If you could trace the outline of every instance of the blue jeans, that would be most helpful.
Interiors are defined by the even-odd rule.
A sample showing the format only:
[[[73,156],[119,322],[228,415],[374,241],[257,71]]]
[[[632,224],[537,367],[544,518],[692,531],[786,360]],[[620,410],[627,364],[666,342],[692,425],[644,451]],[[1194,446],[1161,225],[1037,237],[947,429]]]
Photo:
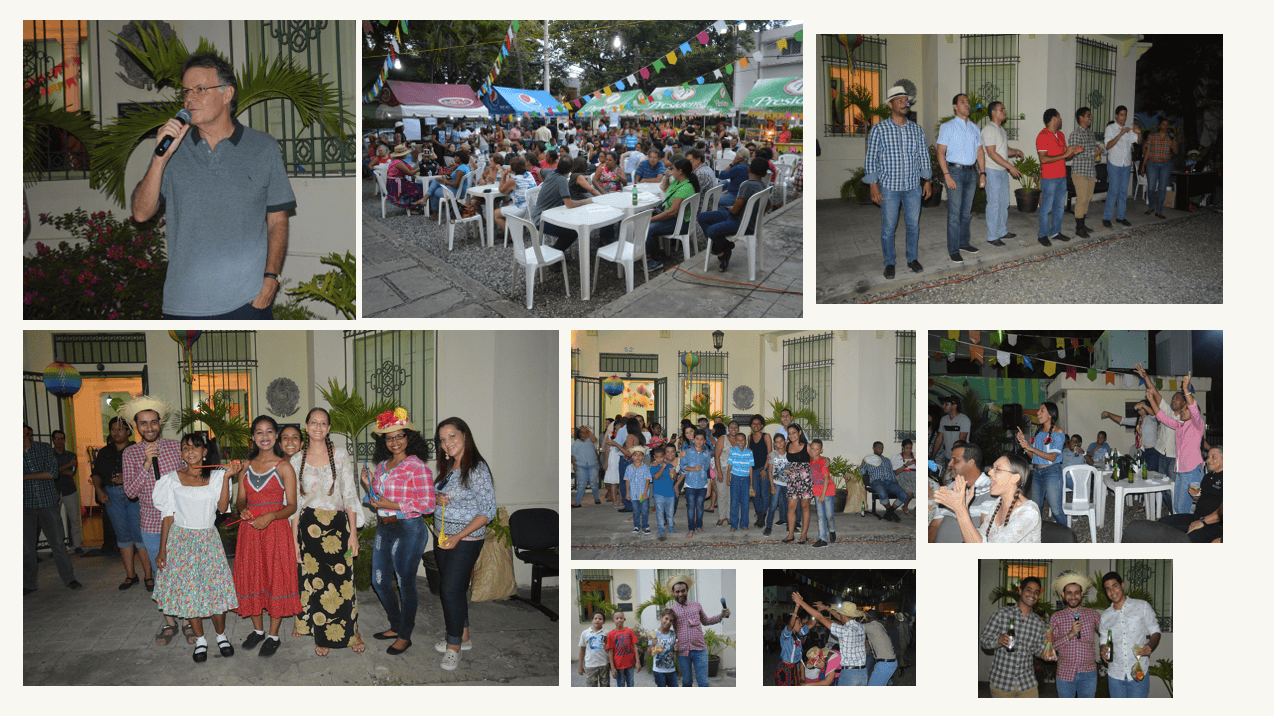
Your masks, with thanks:
[[[646,242],[646,254],[649,256],[658,253],[658,241],[657,237],[663,235],[669,235],[675,232],[678,222],[674,219],[666,219],[668,220],[654,221],[650,222]]]
[[[129,500],[122,486],[109,485],[104,489],[110,501],[106,506],[110,521],[116,536],[116,543],[119,548],[145,547],[140,526],[140,503]]]
[[[829,538],[829,532],[835,532],[834,509],[835,497],[813,497],[818,521],[819,539],[825,541]]]
[[[986,185],[986,214],[987,236],[988,242],[997,240],[1007,234],[1007,220],[1010,191],[1009,183],[1011,176],[1007,170],[1001,171],[990,170],[988,161],[988,167]]]
[[[619,463],[620,491],[624,510],[633,510],[633,504],[629,497],[628,490],[628,485],[625,477],[627,471],[632,463],[630,459],[621,455]]]
[[[871,483],[869,489],[876,494],[878,498],[888,506],[891,497],[897,499],[897,506],[901,506],[906,501],[907,493],[905,489],[895,480],[884,479],[882,480],[876,480]]]
[[[76,580],[67,551],[60,513],[60,505],[47,507],[23,509],[24,571],[24,589],[36,589],[38,568],[37,561],[37,554],[38,529],[43,531],[52,551],[52,557],[63,583],[67,584]]]
[[[1121,166],[1110,164],[1108,168],[1108,188],[1103,217],[1104,222],[1114,218],[1120,220],[1125,219],[1127,197],[1131,166]]]
[[[721,253],[726,249],[727,237],[734,235],[737,231],[740,225],[727,210],[722,209],[699,214],[697,220],[711,244],[710,249],[714,255]]]
[[[1138,682],[1130,678],[1125,680],[1124,679],[1108,678],[1109,694],[1110,698],[1148,698],[1150,682],[1148,673],[1147,677]]]
[[[1164,207],[1167,187],[1170,180],[1172,162],[1146,162],[1146,172],[1148,184],[1148,198],[1150,206],[1156,213],[1161,213]]]
[[[1032,489],[1033,498],[1040,510],[1041,516],[1045,515],[1043,502],[1047,500],[1055,520],[1058,524],[1067,525],[1065,516],[1062,510],[1062,470],[1059,462],[1046,466],[1034,466],[1035,472]]]
[[[684,490],[686,495],[688,508],[688,530],[697,531],[703,529],[703,507],[707,492],[707,488],[687,488]]]
[[[868,686],[868,670],[864,668],[856,669],[845,668],[841,671],[837,685],[840,686]]]
[[[461,540],[450,550],[434,549],[435,558],[440,574],[440,584],[439,595],[443,611],[446,640],[449,645],[462,645],[463,630],[469,626],[467,594],[472,573],[486,539],[474,540]],[[411,574],[414,596],[415,567],[413,563]],[[425,537],[422,533],[420,546],[423,550]],[[418,552],[414,555],[418,562],[420,556]],[[403,632],[398,628],[398,632],[401,637]]]
[[[780,520],[786,516],[787,508],[787,489],[786,485],[778,485],[777,490],[771,497],[767,512],[766,521],[766,525],[767,529],[772,529],[774,522],[775,510],[779,511]]]
[[[1059,698],[1095,698],[1097,679],[1097,670],[1087,672],[1076,673],[1074,681],[1068,681],[1058,678],[1056,682]]]
[[[161,533],[153,533],[142,531],[142,537],[144,548],[153,562],[154,558],[158,555],[161,538]]]
[[[1066,184],[1066,178],[1043,179],[1041,183],[1041,196],[1039,208],[1039,232],[1038,236],[1043,238],[1055,236],[1061,232],[1066,197],[1067,193]]]
[[[881,187],[882,200],[881,209],[882,220],[881,243],[885,266],[896,264],[895,235],[899,218],[899,207],[906,227],[906,255],[908,263],[918,260],[919,220],[922,190],[918,186],[910,190],[893,190]]]
[[[1173,510],[1174,514],[1189,514],[1193,508],[1194,502],[1189,495],[1188,487],[1191,482],[1201,482],[1204,472],[1204,466],[1200,465],[1188,472],[1177,472],[1174,483],[1174,501]]]
[[[973,199],[977,189],[979,171],[976,165],[968,166],[948,164],[949,175],[956,185],[955,189],[948,189],[947,234],[947,248],[949,254],[957,254],[961,248],[970,246],[970,231]]]
[[[428,532],[422,517],[403,519],[387,524],[381,523],[377,528],[372,553],[372,586],[386,612],[390,629],[396,632],[399,638],[409,640],[413,631],[418,602],[416,583],[416,575]],[[398,594],[394,592],[394,581],[398,583]]]
[[[598,499],[598,478],[599,464],[584,466],[576,466],[576,475],[577,489],[575,499],[575,503],[580,504],[582,498],[588,487],[591,485],[595,503]]]
[[[732,529],[745,528],[749,527],[749,505],[750,475],[744,475],[730,474],[731,483],[729,487],[730,495],[729,521]]]
[[[633,500],[633,526],[637,529],[648,529],[649,523],[650,503],[643,499],[641,500]]]
[[[1148,470],[1158,472],[1160,471],[1161,455],[1155,448],[1143,448],[1142,456],[1144,460]]]
[[[260,309],[253,307],[249,302],[227,313],[199,316],[188,316],[177,314],[163,313],[163,320],[187,320],[191,319],[212,320],[273,320],[273,305]]]
[[[676,671],[670,672],[665,672],[653,671],[654,678],[656,687],[678,687]]]
[[[672,496],[655,495],[653,498],[656,510],[656,521],[657,533],[661,535],[666,533],[670,533],[674,530],[673,523],[673,511],[676,498]]]
[[[890,662],[883,662],[877,661],[875,667],[871,671],[868,686],[885,686],[896,670],[897,666],[897,660]]]
[[[706,650],[690,650],[688,655],[678,655],[677,659],[681,670],[683,687],[691,687],[692,672],[698,687],[708,687],[708,655]]]
[[[766,515],[770,500],[770,484],[765,480],[764,473],[764,465],[759,467],[753,466],[751,476],[751,488],[755,494],[752,498],[753,511],[758,519],[763,519]]]
[[[1161,472],[1171,481],[1175,484],[1176,470],[1175,472],[1176,459],[1161,455],[1159,459],[1161,466]],[[1164,512],[1170,514],[1173,508],[1172,493],[1164,492],[1162,496]]]
[[[635,666],[626,668],[617,668],[615,671],[615,687],[634,687],[634,682]]]

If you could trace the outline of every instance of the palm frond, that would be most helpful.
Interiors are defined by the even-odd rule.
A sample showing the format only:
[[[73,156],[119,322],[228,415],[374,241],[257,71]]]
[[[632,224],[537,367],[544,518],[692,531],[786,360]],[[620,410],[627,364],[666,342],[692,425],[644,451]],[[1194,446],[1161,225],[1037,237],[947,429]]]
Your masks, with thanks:
[[[700,399],[693,399],[689,405],[683,407],[681,414],[682,419],[689,418],[694,415],[698,415],[706,417],[712,422],[718,419],[725,420],[726,416],[723,411],[713,410],[710,401],[706,398]]]
[[[326,75],[319,76],[291,61],[276,57],[272,60],[259,58],[244,68],[239,77],[238,111],[242,113],[255,104],[273,99],[282,99],[293,103],[303,125],[318,123],[326,134],[344,137],[354,129],[352,116],[331,82],[325,82]]]
[[[23,170],[28,180],[32,180],[43,170],[42,151],[47,145],[47,133],[51,128],[61,130],[79,139],[92,155],[101,140],[101,135],[96,126],[92,115],[88,111],[71,112],[57,108],[40,95],[38,88],[33,87],[23,94],[24,108],[23,127],[24,131],[23,152]]]
[[[117,118],[101,130],[90,171],[90,187],[102,191],[122,207],[126,207],[125,173],[129,159],[147,134],[156,130],[175,115],[183,106],[180,100],[173,100],[157,106],[139,106],[127,115]]]
[[[139,48],[115,33],[116,41],[127,49],[155,80],[158,86],[181,87],[181,68],[190,54],[181,38],[175,34],[171,39],[165,39],[157,22],[150,23],[138,23],[137,28],[143,46]],[[215,48],[201,37],[197,52],[215,52]]]
[[[653,585],[653,590],[650,597],[636,607],[633,612],[637,622],[640,623],[644,610],[652,606],[658,607],[656,614],[656,620],[662,611],[674,598],[671,593],[666,590],[660,580],[655,579]]]
[[[198,404],[193,408],[185,408],[174,417],[173,422],[177,433],[181,434],[201,423],[209,430],[216,439],[225,459],[229,459],[243,455],[251,440],[251,428],[247,418],[242,415],[232,417],[230,401],[220,394],[216,394],[209,400]]]
[[[781,412],[785,410],[790,411],[792,418],[792,422],[804,425],[814,429],[820,429],[817,415],[811,409],[803,409],[797,410],[790,404],[776,397],[769,402],[773,413],[767,418],[766,425],[781,424]]]

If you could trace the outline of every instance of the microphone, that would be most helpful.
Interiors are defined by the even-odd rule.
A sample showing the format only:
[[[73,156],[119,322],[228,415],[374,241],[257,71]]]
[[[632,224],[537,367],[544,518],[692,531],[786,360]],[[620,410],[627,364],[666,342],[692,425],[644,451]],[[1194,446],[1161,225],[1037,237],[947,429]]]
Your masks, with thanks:
[[[720,600],[723,609],[728,608],[727,605],[726,600],[723,596]]]
[[[161,476],[158,460],[156,455],[156,457],[152,457],[152,465],[155,476],[155,480],[158,482],[160,480]]]
[[[163,157],[173,142],[175,137],[169,136],[162,140],[155,150],[155,156],[159,157]],[[189,124],[191,117],[189,111],[184,108],[177,112],[175,118],[183,125]]]

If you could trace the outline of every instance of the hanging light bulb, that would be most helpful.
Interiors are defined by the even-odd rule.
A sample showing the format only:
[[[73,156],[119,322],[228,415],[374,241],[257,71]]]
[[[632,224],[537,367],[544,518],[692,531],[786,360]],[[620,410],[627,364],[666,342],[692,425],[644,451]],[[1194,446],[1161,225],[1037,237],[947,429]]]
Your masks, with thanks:
[[[396,58],[395,57],[394,64],[395,69],[401,69],[402,67],[400,59]]]

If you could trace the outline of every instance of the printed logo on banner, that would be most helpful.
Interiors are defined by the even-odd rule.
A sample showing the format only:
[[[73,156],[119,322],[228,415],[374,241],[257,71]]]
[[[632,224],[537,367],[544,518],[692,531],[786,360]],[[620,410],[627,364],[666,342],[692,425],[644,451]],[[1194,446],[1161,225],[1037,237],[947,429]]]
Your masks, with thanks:
[[[475,104],[474,100],[463,97],[444,97],[438,99],[438,103],[441,105],[460,108],[473,106]]]
[[[683,87],[678,87],[672,91],[672,99],[676,101],[683,101],[688,100],[695,96],[696,92],[695,88]]]
[[[790,95],[803,95],[803,78],[796,78],[784,86],[783,91]]]
[[[623,96],[617,93],[613,93],[605,97],[604,103],[608,105],[618,102],[621,98]]]
[[[516,97],[524,104],[531,107],[538,107],[542,106],[538,100],[528,94],[520,93]]]

